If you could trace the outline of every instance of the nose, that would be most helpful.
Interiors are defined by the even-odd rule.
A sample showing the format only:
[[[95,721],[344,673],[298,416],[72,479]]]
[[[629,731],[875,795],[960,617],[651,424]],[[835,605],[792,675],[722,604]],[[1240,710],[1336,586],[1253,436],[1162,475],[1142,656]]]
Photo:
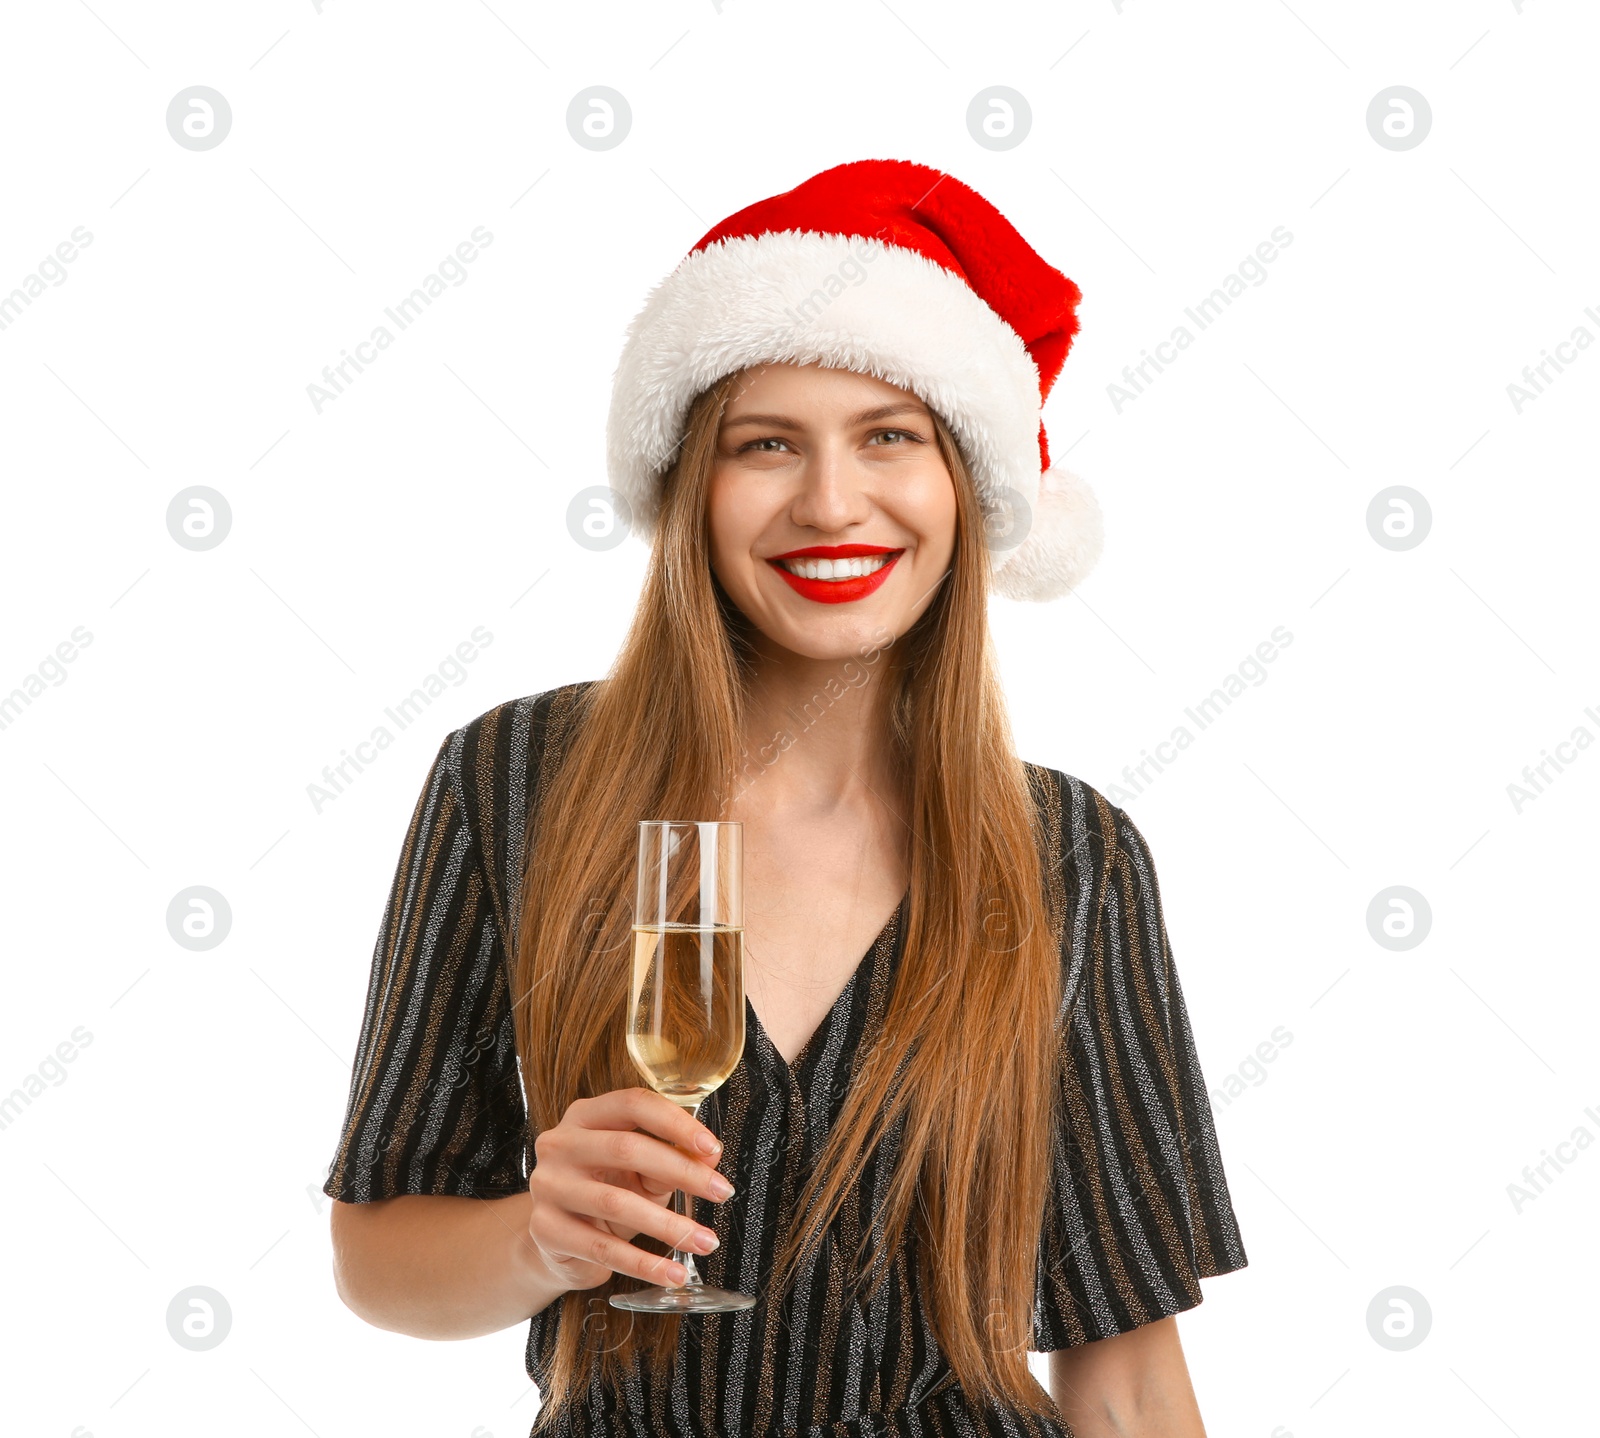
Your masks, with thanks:
[[[815,448],[804,464],[799,490],[791,507],[791,517],[797,525],[827,532],[838,532],[864,520],[870,515],[870,505],[852,459],[842,446],[825,443]]]

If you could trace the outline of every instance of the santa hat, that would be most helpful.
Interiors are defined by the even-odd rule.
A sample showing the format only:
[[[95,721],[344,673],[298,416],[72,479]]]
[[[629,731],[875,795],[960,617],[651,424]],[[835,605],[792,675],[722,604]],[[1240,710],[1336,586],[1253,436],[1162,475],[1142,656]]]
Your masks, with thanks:
[[[992,204],[952,175],[906,160],[861,160],[832,167],[777,195],[746,207],[714,227],[652,292],[629,328],[615,377],[606,437],[611,484],[627,502],[634,534],[649,542],[660,511],[661,477],[676,456],[694,396],[728,374],[766,362],[814,363],[868,373],[913,392],[943,418],[961,446],[983,510],[994,590],[1016,600],[1048,600],[1066,593],[1090,571],[1102,551],[1102,517],[1092,492],[1078,476],[1051,465],[1041,410],[1078,329],[1079,287],[1040,257]]]

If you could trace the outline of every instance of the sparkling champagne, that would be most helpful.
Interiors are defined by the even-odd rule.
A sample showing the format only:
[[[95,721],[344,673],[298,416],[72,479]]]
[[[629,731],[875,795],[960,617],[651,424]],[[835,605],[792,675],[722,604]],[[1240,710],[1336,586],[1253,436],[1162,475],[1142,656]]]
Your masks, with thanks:
[[[691,1111],[731,1075],[741,1056],[745,1040],[742,926],[634,925],[633,967],[627,1045],[630,1057],[653,1089]]]

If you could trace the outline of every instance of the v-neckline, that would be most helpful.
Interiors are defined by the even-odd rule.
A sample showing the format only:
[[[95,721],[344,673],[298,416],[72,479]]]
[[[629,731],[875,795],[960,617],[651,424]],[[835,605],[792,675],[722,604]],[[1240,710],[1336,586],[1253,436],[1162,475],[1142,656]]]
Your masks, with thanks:
[[[792,1061],[786,1060],[763,1026],[747,991],[745,999],[747,1031],[754,1034],[781,1070],[796,1086],[814,1053],[819,1039],[832,1025],[841,1007],[847,1005],[872,967],[872,961],[884,939],[902,916],[910,897],[909,884],[896,907],[860,959],[831,1007],[818,1023]]]

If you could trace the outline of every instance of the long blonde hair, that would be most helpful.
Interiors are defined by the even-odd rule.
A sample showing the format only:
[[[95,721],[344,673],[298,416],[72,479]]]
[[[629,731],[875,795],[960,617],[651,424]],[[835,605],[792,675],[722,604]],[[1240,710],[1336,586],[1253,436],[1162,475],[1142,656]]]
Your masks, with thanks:
[[[914,1223],[924,1293],[940,1348],[968,1397],[1048,1416],[1056,1409],[1026,1366],[1037,1258],[1046,1201],[1059,1044],[1060,916],[1047,913],[1037,809],[1013,744],[986,620],[989,567],[978,500],[958,446],[941,417],[934,415],[936,438],[959,498],[953,567],[924,615],[884,650],[876,681],[890,688],[892,762],[904,779],[914,835],[904,949],[878,1043],[860,1056],[839,1117],[793,1211],[811,1215],[776,1257],[766,1292],[774,1304],[839,1211],[876,1140],[904,1112],[906,1126],[885,1204],[880,1242],[891,1254]],[[531,839],[514,964],[518,1047],[533,1133],[555,1125],[573,1100],[641,1083],[624,1047],[637,820],[662,816],[716,819],[742,766],[749,624],[716,581],[710,565],[707,500],[721,415],[736,375],[696,398],[678,456],[665,478],[662,514],[636,614],[610,674],[585,694],[562,765],[543,796]],[[678,1315],[631,1326],[621,1342],[596,1342],[584,1319],[619,1286],[615,1273],[602,1285],[562,1296],[547,1405],[581,1394],[600,1362],[602,1380],[619,1385],[644,1350],[655,1373],[665,1373],[677,1344]],[[654,1253],[667,1246],[642,1233],[633,1242]],[[661,683],[661,675],[694,675],[693,684]],[[854,1260],[863,1273],[870,1227]],[[888,1266],[876,1263],[875,1292]]]

